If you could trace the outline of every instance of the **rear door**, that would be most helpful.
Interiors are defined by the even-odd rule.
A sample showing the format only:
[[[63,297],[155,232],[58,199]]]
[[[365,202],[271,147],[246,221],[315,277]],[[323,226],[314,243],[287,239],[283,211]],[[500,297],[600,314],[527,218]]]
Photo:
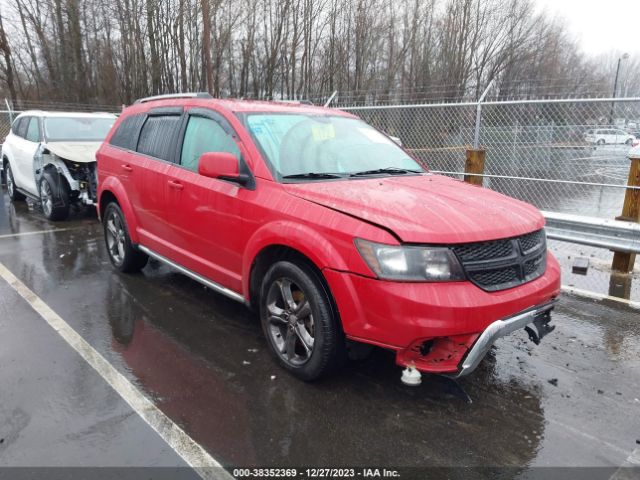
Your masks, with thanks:
[[[166,190],[169,172],[177,159],[178,140],[183,120],[183,107],[161,107],[149,111],[140,131],[136,149],[137,155],[136,169],[140,172],[135,177],[133,188],[137,191],[138,195],[136,211],[138,218],[138,232],[142,244],[162,255],[175,260],[173,244],[171,240],[171,227],[169,223]]]

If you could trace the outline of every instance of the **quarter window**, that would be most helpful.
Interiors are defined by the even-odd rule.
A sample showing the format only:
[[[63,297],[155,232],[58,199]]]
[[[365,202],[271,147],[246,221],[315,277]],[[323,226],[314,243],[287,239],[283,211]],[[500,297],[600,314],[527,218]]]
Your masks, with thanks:
[[[148,117],[143,126],[139,136],[137,152],[168,161],[174,161],[176,143],[176,139],[182,117],[178,115],[160,115]]]
[[[135,150],[138,136],[141,127],[144,122],[145,115],[140,114],[138,115],[132,115],[124,118],[111,138],[109,143],[112,145],[129,150]]]
[[[228,134],[218,122],[209,118],[194,116],[190,116],[188,124],[185,133],[181,156],[181,165],[190,170],[197,172],[199,160],[201,155],[206,152],[226,152],[234,154],[239,159],[240,153],[237,145],[232,136]]]

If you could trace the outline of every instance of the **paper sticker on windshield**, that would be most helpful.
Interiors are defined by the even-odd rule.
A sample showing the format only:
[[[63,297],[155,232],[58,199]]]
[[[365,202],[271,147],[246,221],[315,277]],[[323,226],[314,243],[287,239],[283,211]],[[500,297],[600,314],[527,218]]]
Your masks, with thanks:
[[[333,124],[327,124],[325,125],[320,125],[312,126],[312,137],[315,142],[320,142],[335,138],[336,134],[335,133],[335,129]]]
[[[373,129],[365,128],[358,128],[358,131],[367,138],[374,143],[385,144],[392,143],[387,137],[377,131]]]

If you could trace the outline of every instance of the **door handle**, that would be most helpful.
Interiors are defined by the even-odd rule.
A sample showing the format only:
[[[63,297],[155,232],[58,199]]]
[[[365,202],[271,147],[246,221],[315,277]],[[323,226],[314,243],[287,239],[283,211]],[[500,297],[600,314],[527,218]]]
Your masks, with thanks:
[[[132,172],[133,170],[133,169],[130,165],[126,164],[121,165],[121,167],[124,171],[128,172]]]
[[[178,181],[173,180],[169,180],[168,183],[170,187],[175,189],[178,190],[183,190],[183,185]]]

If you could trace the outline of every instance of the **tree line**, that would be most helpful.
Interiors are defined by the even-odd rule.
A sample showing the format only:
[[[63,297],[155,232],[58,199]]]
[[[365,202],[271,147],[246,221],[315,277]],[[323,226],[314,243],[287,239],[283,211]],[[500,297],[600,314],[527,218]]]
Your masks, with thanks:
[[[455,101],[478,98],[487,85],[492,84],[495,98],[536,98],[543,96],[611,95],[617,54],[593,58],[583,53],[562,20],[537,11],[532,0],[12,0],[0,4],[0,88],[16,107],[39,101],[102,105],[131,104],[136,98],[169,92],[204,91],[223,97],[324,100],[335,90],[341,103],[428,101]],[[634,58],[625,61],[618,95],[640,93],[640,63]]]

